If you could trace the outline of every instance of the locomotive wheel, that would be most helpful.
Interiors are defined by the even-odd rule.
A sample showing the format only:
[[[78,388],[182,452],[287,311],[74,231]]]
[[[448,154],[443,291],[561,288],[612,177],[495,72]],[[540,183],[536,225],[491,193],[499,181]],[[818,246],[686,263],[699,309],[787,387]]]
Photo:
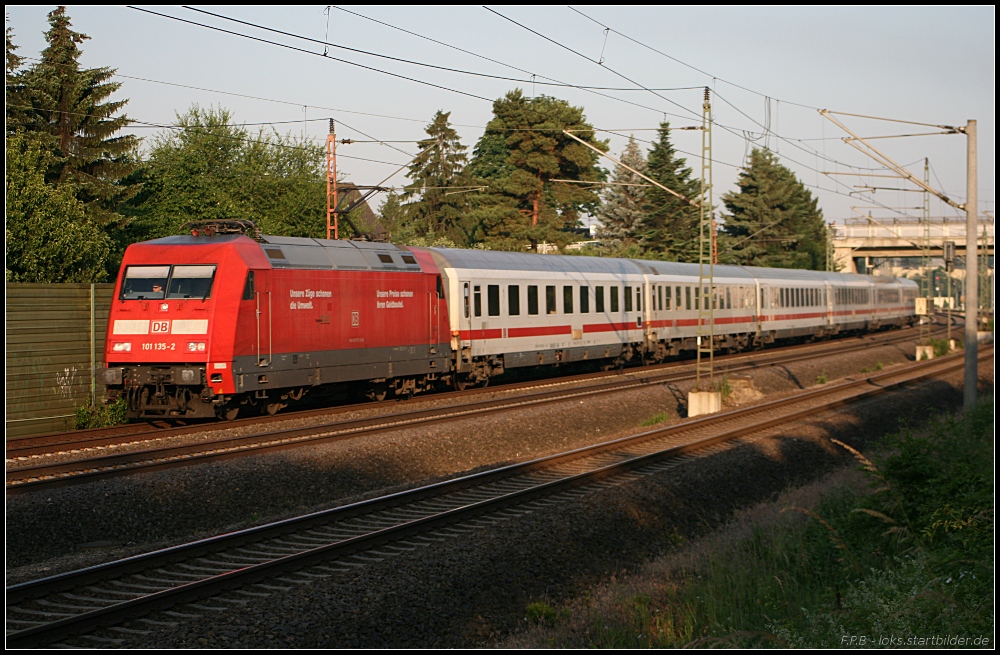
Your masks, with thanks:
[[[389,388],[387,384],[383,383],[375,385],[369,393],[369,397],[376,402],[381,402],[385,400],[387,396]]]
[[[456,376],[453,377],[453,387],[458,391],[464,391],[469,385],[468,379],[463,377]]]

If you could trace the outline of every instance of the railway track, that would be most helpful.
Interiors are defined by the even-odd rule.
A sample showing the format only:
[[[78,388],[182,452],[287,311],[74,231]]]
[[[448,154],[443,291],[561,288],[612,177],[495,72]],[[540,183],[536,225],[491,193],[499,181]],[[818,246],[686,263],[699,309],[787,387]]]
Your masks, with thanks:
[[[317,416],[331,416],[375,407],[370,401],[345,405],[280,413],[275,416],[256,416],[225,422],[197,422],[181,425],[173,425],[164,420],[146,423],[131,423],[112,427],[70,431],[15,439],[6,442],[6,459],[11,460],[35,456],[128,444],[140,441],[145,442],[213,430],[255,426]],[[408,400],[399,400],[400,404],[419,403],[430,399],[439,400],[468,397],[494,392],[498,389],[508,390],[527,389],[556,385],[568,385],[583,381],[638,374],[663,368],[690,365],[690,360],[681,360],[667,363],[607,372],[588,373],[564,377],[505,383],[488,388],[467,389],[463,391],[441,392]],[[864,342],[871,346],[914,339],[914,333],[907,331],[789,346],[778,349],[735,354],[716,357],[717,365],[723,366],[732,361],[742,361],[748,358],[766,358],[775,354],[788,352],[838,350],[846,343]]]
[[[536,390],[499,399],[466,402],[449,406],[398,412],[385,416],[350,420],[330,421],[322,424],[219,437],[181,445],[157,445],[152,448],[109,454],[90,445],[91,455],[67,461],[45,462],[24,454],[34,452],[29,449],[9,451],[5,490],[11,494],[91,481],[97,479],[163,469],[357,437],[372,433],[469,418],[488,413],[537,406],[652,385],[687,381],[695,377],[690,363],[681,362],[653,367],[624,374],[591,374],[577,377],[576,382],[589,381],[593,384],[568,388],[566,379],[530,385]],[[725,361],[723,373],[735,373],[788,364],[873,347],[870,338],[857,343],[840,343],[833,347],[817,349],[791,349],[761,354],[731,356]],[[882,345],[910,339],[911,335],[894,335],[876,342]],[[18,452],[20,460],[11,459]]]
[[[515,515],[591,492],[607,485],[661,471],[696,453],[726,447],[726,442],[769,428],[810,417],[848,403],[882,393],[906,383],[962,369],[962,353],[805,391],[787,398],[703,418],[395,494],[124,559],[7,588],[6,633],[8,647],[43,645],[161,610],[163,619],[173,621],[194,618],[292,586],[351,570],[374,557],[383,558],[496,523]],[[993,358],[993,346],[981,350],[980,361]],[[163,626],[163,621],[149,620],[151,626]]]

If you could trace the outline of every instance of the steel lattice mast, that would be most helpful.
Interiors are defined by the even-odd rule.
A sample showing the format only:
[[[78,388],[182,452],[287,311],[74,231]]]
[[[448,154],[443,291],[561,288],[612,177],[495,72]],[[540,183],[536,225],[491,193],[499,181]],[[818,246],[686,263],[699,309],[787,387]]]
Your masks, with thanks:
[[[715,246],[712,193],[712,155],[710,90],[706,86],[703,104],[701,184],[701,191],[699,201],[699,242],[699,285],[695,296],[698,313],[696,377],[696,390],[710,390],[714,388],[714,312],[716,295],[714,285]],[[703,378],[707,380],[707,388],[702,384]]]

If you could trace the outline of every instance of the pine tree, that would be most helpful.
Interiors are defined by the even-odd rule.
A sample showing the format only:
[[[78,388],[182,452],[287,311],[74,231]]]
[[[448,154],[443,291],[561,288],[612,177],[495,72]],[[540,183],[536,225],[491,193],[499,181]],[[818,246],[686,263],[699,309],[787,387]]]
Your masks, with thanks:
[[[656,186],[647,187],[645,210],[647,214],[641,240],[642,247],[649,254],[673,261],[698,262],[699,244],[699,209]],[[700,193],[700,181],[692,178],[692,170],[686,167],[686,159],[677,156],[670,139],[670,123],[665,121],[660,124],[657,140],[648,154],[647,175],[666,187],[696,202]]]
[[[19,47],[13,43],[13,27],[6,26],[5,30],[6,48],[5,90],[6,108],[6,132],[8,136],[23,131],[26,113],[26,108],[24,94],[23,74],[19,70],[25,59],[15,53]]]
[[[595,212],[600,198],[595,190],[563,180],[602,181],[605,173],[598,165],[597,154],[564,134],[565,129],[602,150],[607,150],[607,142],[597,140],[580,107],[573,107],[567,101],[545,96],[526,98],[519,88],[493,103],[494,116],[477,145],[469,169],[473,177],[489,185],[488,191],[477,198],[470,198],[471,213],[477,220],[485,240],[493,247],[514,249],[530,243],[534,247],[540,242],[567,243],[572,237],[568,229],[577,227],[581,211]]]
[[[443,236],[462,243],[468,242],[469,233],[465,196],[458,187],[465,186],[464,166],[467,160],[466,147],[461,144],[457,133],[449,123],[450,114],[439,110],[426,128],[427,138],[417,144],[422,153],[409,167],[408,177],[411,181],[402,195],[402,199],[411,201],[406,204],[406,217],[414,223],[413,230],[417,236]]]
[[[126,115],[116,115],[129,100],[108,101],[109,97],[120,89],[122,83],[111,81],[116,71],[110,68],[82,69],[79,63],[81,52],[79,45],[90,37],[72,30],[65,8],[60,7],[47,14],[50,28],[45,35],[48,46],[42,53],[40,62],[23,73],[24,97],[31,108],[25,117],[24,129],[29,136],[52,154],[45,178],[46,182],[58,187],[69,186],[91,214],[113,220],[118,205],[136,192],[135,186],[121,183],[136,167],[137,138],[133,135],[114,136],[131,122]]]
[[[644,228],[646,219],[646,195],[648,182],[621,165],[617,165],[612,176],[613,184],[607,187],[603,194],[603,203],[597,213],[601,224],[597,236],[613,246],[625,246],[636,243],[640,232]],[[634,137],[630,137],[629,141],[621,156],[622,163],[645,174],[647,166],[645,158]]]
[[[817,201],[789,169],[780,164],[772,152],[754,148],[748,164],[741,171],[738,178],[739,192],[726,193],[722,198],[728,212],[719,242],[719,260],[726,263],[768,267],[825,270],[827,228]]]

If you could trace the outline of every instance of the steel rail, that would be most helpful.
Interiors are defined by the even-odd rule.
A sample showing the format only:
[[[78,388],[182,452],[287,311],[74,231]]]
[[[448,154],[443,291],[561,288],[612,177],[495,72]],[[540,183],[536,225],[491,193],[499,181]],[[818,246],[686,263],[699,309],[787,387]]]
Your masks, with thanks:
[[[333,415],[378,407],[369,402],[288,412],[272,416],[254,416],[226,422],[201,421],[179,426],[163,426],[165,419],[147,423],[132,423],[104,428],[71,431],[11,439],[6,442],[6,459],[29,457],[89,448],[129,444],[138,441],[149,441],[200,432],[229,429],[316,416]],[[561,377],[546,377],[534,380],[503,382],[493,387],[440,392],[411,399],[396,399],[400,403],[408,403],[465,397],[494,392],[498,389],[507,390],[552,385],[564,385],[586,380],[634,374],[666,367],[681,367],[691,365],[687,359],[607,372],[586,373]],[[850,336],[817,343],[798,344],[760,351],[737,353],[718,357],[718,361],[723,362],[805,349],[826,349],[835,350],[844,342],[858,338],[875,343],[905,341],[910,337],[906,333],[889,335],[869,334],[860,337]]]
[[[676,457],[871,396],[919,379],[941,375],[962,367],[961,353],[817,389],[752,407],[714,415],[575,450],[386,496],[137,556],[7,588],[8,646],[37,645],[213,594],[323,562],[336,561],[356,553],[461,521],[589,483],[666,458]],[[19,606],[83,587],[92,595],[79,613],[33,611]],[[306,531],[315,535],[323,525],[347,524],[353,519],[368,521],[368,529],[351,528],[325,543],[291,546]],[[224,568],[193,581],[163,570],[163,566],[212,556],[208,563]],[[137,588],[137,582],[120,584],[109,602],[98,597],[102,590],[89,585],[112,583],[137,572],[150,593],[135,592],[130,600],[117,601],[128,587]],[[654,445],[656,441],[694,431],[709,431],[708,436],[639,454],[621,453],[622,449],[641,444]],[[597,459],[589,470],[530,478],[531,474],[585,458]],[[17,611],[62,617],[19,630],[10,627],[32,622],[10,618]],[[260,545],[259,561],[246,563],[248,556],[225,553],[250,545]],[[765,414],[762,420],[718,431],[726,422],[739,421],[756,414]],[[237,566],[217,561],[228,557],[244,561]],[[982,350],[980,360],[992,358],[992,346]],[[835,398],[818,406],[808,404],[826,396]],[[619,456],[609,462],[599,456],[619,451]],[[488,484],[504,481],[507,485],[488,491]],[[435,503],[422,510],[419,503],[435,498]],[[42,607],[69,607],[65,600]],[[509,489],[519,476],[522,480],[521,488]],[[451,506],[442,506],[447,495],[452,493]],[[779,411],[804,402],[808,406]],[[155,577],[174,575],[174,582]],[[160,589],[148,585],[168,583]],[[408,519],[407,512],[419,515]]]
[[[399,413],[389,415],[263,432],[180,445],[155,448],[18,468],[9,467],[6,476],[7,495],[112,477],[244,456],[258,453],[355,438],[367,434],[407,428],[418,425],[459,420],[477,415],[565,401],[657,384],[685,381],[694,378],[694,373],[674,370],[684,366],[675,366],[642,377],[640,372],[631,372],[625,380],[619,375],[614,381],[568,389],[542,391],[503,398]],[[773,353],[744,362],[731,364],[723,373],[733,373],[836,355],[872,347],[866,343],[818,351]]]

